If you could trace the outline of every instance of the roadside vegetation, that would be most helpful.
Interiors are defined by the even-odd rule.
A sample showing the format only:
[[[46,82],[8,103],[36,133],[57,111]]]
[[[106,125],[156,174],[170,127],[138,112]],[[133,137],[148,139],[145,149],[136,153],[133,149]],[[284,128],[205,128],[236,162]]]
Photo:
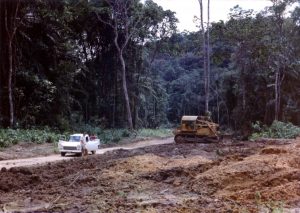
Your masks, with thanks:
[[[89,134],[89,135],[93,135],[93,134],[98,136],[103,144],[118,143],[123,139],[127,139],[131,140],[135,139],[152,138],[161,138],[168,137],[172,136],[172,129],[163,127],[154,129],[148,128],[143,128],[131,131],[125,128],[107,129],[102,128],[98,127],[94,127],[90,125],[80,125],[82,126],[78,126],[74,127],[74,130],[70,131],[71,130],[66,131],[65,134],[66,135],[72,134],[72,132],[80,132],[84,133],[85,132]]]
[[[141,140],[149,138],[163,138],[172,136],[172,129],[168,128],[159,128],[155,129],[145,128],[132,131],[125,129],[103,129],[99,127],[95,127],[88,125],[78,126],[72,130],[68,130],[61,132],[57,130],[48,128],[38,129],[0,129],[0,147],[8,147],[17,144],[21,142],[27,142],[39,144],[46,143],[57,143],[60,137],[65,136],[67,139],[70,134],[77,132],[87,133],[91,135],[97,135],[100,139],[102,144],[110,144],[119,143],[124,140],[131,141]],[[253,133],[250,137],[250,140],[256,140],[260,138],[276,138],[291,139],[295,138],[300,135],[300,127],[296,126],[291,123],[286,123],[278,121],[274,121],[271,126],[264,125],[258,121],[252,124]]]
[[[0,129],[0,147],[8,147],[12,145],[16,144],[20,142],[31,142],[39,144],[44,143],[52,143],[59,140],[60,134],[56,133],[55,132],[48,129],[41,130],[33,129]]]
[[[130,132],[129,130],[125,129],[106,129],[108,130],[103,130],[99,135],[100,138],[103,144],[119,143],[120,142],[124,139],[132,140],[136,140],[137,139],[141,140],[149,138],[161,138],[168,137],[172,136],[172,132],[171,129],[141,129],[134,131]]]
[[[57,131],[46,128],[41,130],[37,129],[0,129],[0,147],[8,147],[12,145],[17,144],[20,142],[28,142],[40,144],[45,143],[57,143],[60,137],[64,135],[67,139],[70,134],[77,132],[86,132],[92,135],[97,135],[100,139],[102,144],[107,144],[118,143],[124,139],[132,140],[137,139],[153,138],[154,137],[161,138],[168,137],[172,135],[171,129],[142,129],[134,131],[130,131],[126,129],[109,129],[93,128],[89,126],[84,128],[79,128],[73,131],[68,131],[61,133]]]
[[[300,135],[300,127],[296,126],[291,123],[286,123],[278,121],[274,121],[271,126],[262,125],[260,122],[256,122],[256,123],[252,125],[254,132],[251,136],[250,138],[251,140],[255,140],[259,138],[278,138],[291,139],[295,138]]]

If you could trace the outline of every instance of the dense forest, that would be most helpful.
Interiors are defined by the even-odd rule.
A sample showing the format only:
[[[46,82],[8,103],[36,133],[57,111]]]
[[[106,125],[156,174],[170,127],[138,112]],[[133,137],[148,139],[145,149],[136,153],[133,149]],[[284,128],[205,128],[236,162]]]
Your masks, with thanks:
[[[214,121],[220,123],[222,127],[237,130],[248,130],[254,122],[258,121],[270,125],[275,119],[300,125],[300,8],[295,7],[289,12],[288,7],[296,1],[271,0],[274,5],[257,14],[250,10],[244,10],[237,6],[231,10],[229,20],[210,24],[208,28],[194,32],[178,32],[175,25],[178,21],[174,12],[164,9],[152,1],[124,0],[0,0],[0,7],[0,111],[1,115],[0,120],[2,127],[20,127],[24,128],[48,126],[64,130],[74,126],[87,124],[104,128],[157,128],[163,126],[171,126],[179,122],[181,115],[201,115],[205,113],[205,96],[203,63],[204,59],[202,33],[210,33],[209,55],[210,63],[209,110]]]

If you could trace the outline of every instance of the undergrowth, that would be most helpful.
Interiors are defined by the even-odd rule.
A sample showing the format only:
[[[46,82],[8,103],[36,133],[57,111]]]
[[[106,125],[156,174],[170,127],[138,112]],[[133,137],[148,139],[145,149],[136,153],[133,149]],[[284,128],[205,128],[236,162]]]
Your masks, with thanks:
[[[141,129],[137,131],[137,136],[140,137],[167,137],[172,136],[172,130],[170,129]]]
[[[60,134],[54,132],[47,129],[43,130],[29,129],[23,130],[25,129],[0,129],[0,147],[7,147],[11,145],[16,144],[20,142],[31,142],[39,144],[47,142],[48,143],[52,143],[59,140]]]
[[[300,127],[296,126],[291,123],[286,123],[278,121],[274,121],[271,126],[267,127],[269,126],[262,125],[258,122],[252,125],[254,132],[251,136],[250,138],[251,140],[255,140],[259,138],[281,138],[290,139],[295,138],[300,135]]]
[[[78,132],[83,133],[85,132],[89,134],[94,134],[98,136],[103,144],[117,143],[126,138],[128,139],[141,138],[154,137],[158,137],[160,138],[172,136],[172,131],[173,130],[164,128],[154,129],[143,129],[135,130],[131,131],[127,129],[103,129],[98,127],[94,127],[90,125],[86,125],[84,126],[79,126],[74,128],[74,132]]]
[[[20,142],[31,142],[39,144],[44,143],[57,143],[59,139],[63,134],[67,139],[70,134],[79,133],[83,133],[85,132],[91,135],[97,135],[100,139],[102,144],[116,143],[120,142],[124,138],[132,139],[136,138],[157,137],[167,137],[172,135],[171,129],[143,129],[132,131],[125,129],[103,129],[96,127],[88,126],[84,126],[86,127],[77,128],[72,131],[62,133],[46,128],[41,130],[35,129],[0,129],[0,147],[8,147],[12,145],[16,144]]]
[[[104,144],[111,143],[117,143],[121,141],[122,139],[127,138],[129,139],[138,138],[159,137],[158,138],[168,137],[172,135],[172,131],[169,129],[141,129],[133,131],[130,131],[126,129],[106,129],[108,130],[103,130],[98,136]]]

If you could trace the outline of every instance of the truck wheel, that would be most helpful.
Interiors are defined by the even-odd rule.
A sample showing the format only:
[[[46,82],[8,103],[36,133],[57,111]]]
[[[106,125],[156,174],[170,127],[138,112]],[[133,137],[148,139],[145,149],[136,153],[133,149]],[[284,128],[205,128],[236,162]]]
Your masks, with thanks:
[[[96,151],[94,150],[90,152],[94,155],[95,153],[96,155]]]
[[[65,152],[61,152],[61,156],[65,157],[64,156],[67,154]]]
[[[84,154],[81,152],[76,154],[76,155],[80,157]]]

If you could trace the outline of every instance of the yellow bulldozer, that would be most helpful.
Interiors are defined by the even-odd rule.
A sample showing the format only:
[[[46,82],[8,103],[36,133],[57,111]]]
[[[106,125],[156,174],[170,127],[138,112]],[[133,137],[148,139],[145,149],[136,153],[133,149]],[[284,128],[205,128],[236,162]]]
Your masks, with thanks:
[[[182,116],[181,123],[180,127],[179,127],[173,131],[174,135],[175,135],[174,139],[176,143],[197,142],[201,143],[212,142],[218,142],[220,138],[220,134],[218,130],[219,126],[219,125],[213,122],[212,121],[209,116]]]

